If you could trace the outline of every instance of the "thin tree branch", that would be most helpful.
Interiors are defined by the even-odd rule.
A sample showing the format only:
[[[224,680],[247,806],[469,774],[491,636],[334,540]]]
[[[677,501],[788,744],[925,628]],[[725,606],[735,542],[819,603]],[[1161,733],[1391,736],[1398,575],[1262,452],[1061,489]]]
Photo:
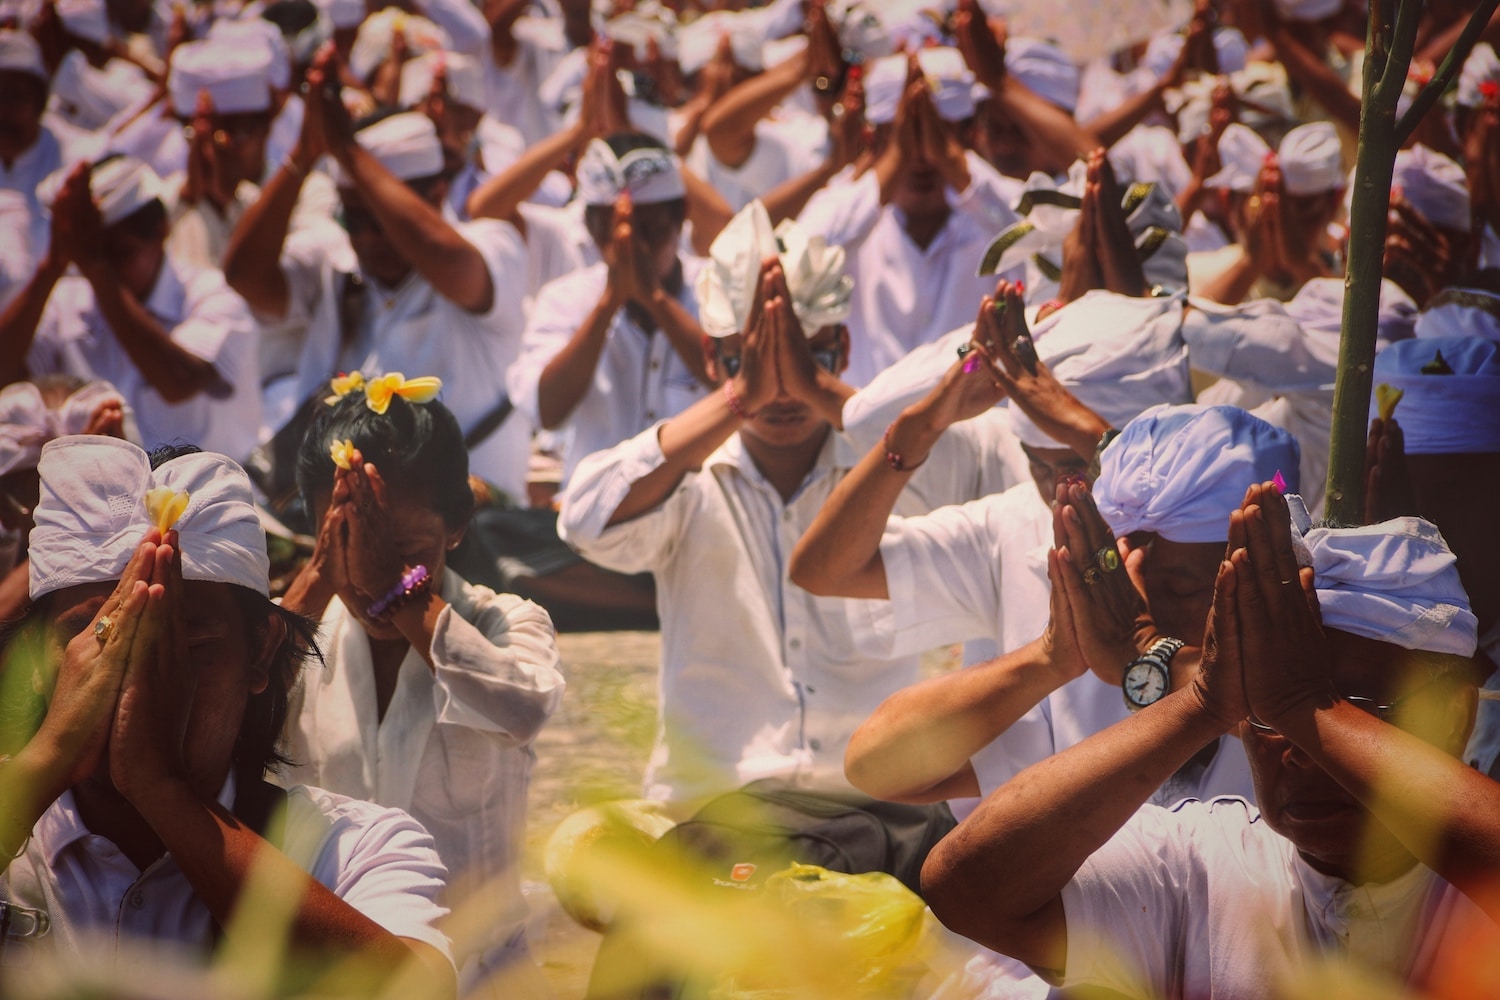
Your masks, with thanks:
[[[1439,99],[1462,66],[1488,25],[1491,17],[1500,5],[1500,0],[1481,0],[1452,48],[1438,68],[1433,78],[1425,85],[1396,125],[1396,136],[1398,147],[1404,147],[1423,117]]]
[[[1376,95],[1379,100],[1389,96],[1390,107],[1394,108],[1405,85],[1415,45],[1415,41],[1425,3],[1420,0],[1400,0],[1395,27],[1390,39],[1390,48],[1388,60],[1376,85]]]

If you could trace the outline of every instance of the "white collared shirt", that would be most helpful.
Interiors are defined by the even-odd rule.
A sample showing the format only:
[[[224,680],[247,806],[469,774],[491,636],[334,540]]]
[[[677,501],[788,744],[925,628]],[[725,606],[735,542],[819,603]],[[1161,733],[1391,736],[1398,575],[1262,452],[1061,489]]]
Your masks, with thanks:
[[[59,797],[40,818],[24,851],[0,877],[0,899],[47,913],[51,930],[40,938],[6,942],[6,966],[29,961],[31,949],[54,952],[64,961],[90,966],[141,957],[132,946],[181,945],[206,951],[214,935],[212,918],[172,856],[167,853],[141,872],[112,841],[91,832],[83,822],[70,791]],[[340,898],[396,936],[421,941],[449,956],[449,942],[438,926],[447,911],[441,902],[447,875],[427,832],[405,812],[299,785],[288,792],[283,852],[298,866]],[[217,798],[221,806],[232,808],[235,784],[232,775]]]
[[[679,414],[707,393],[708,387],[688,368],[664,332],[646,333],[623,307],[613,317],[590,386],[559,429],[570,429],[573,435],[564,455],[564,484],[585,456],[611,447],[660,421]],[[608,265],[600,262],[549,283],[537,295],[522,343],[521,356],[510,370],[505,383],[516,406],[540,427],[538,387],[541,372],[574,335],[603,297],[608,279]],[[681,254],[683,282],[676,299],[691,316],[697,317],[696,282],[703,259]]]
[[[810,234],[823,235],[830,245],[844,246],[854,289],[850,319],[851,357],[844,381],[859,388],[907,352],[973,320],[983,296],[993,291],[996,279],[975,274],[988,245],[1002,229],[1017,219],[1009,205],[1019,193],[1020,183],[1004,177],[971,152],[966,161],[971,174],[970,188],[958,195],[948,192],[952,214],[926,249],[917,246],[906,233],[899,209],[881,205],[878,179],[871,170],[855,179],[852,168],[839,173],[810,200],[797,221]]]
[[[609,450],[583,460],[564,496],[558,533],[591,561],[623,573],[651,571],[656,575],[662,642],[658,737],[645,782],[649,798],[684,800],[726,791],[762,777],[779,776],[822,788],[848,789],[842,758],[850,736],[884,698],[919,679],[918,658],[878,659],[861,654],[855,644],[858,601],[814,596],[791,582],[786,569],[794,546],[858,456],[833,432],[797,494],[787,503],[764,478],[735,434],[657,508],[612,528],[604,526],[633,484],[664,462],[655,426]]]
[[[443,575],[442,594],[449,604],[438,617],[431,647],[435,673],[417,650],[408,650],[384,717],[378,718],[368,636],[335,597],[319,625],[325,666],[305,671],[290,700],[286,734],[294,766],[285,774],[285,784],[307,783],[410,812],[431,834],[457,893],[478,888],[501,895],[503,903],[478,952],[503,948],[524,925],[526,909],[520,890],[520,865],[525,842],[528,780],[536,758],[531,743],[561,702],[564,686],[552,623],[545,610],[529,601],[470,585],[450,569]]]
[[[1435,972],[1460,960],[1464,928],[1493,936],[1497,926],[1465,896],[1421,864],[1389,883],[1357,886],[1315,871],[1300,857],[1292,843],[1270,829],[1253,806],[1232,796],[1205,802],[1187,800],[1171,810],[1145,805],[1102,847],[1088,859],[1061,892],[1067,923],[1067,987],[1088,982],[1134,998],[1272,998],[1320,959],[1344,959],[1370,973],[1381,973],[1419,987]]]
[[[338,371],[360,370],[367,375],[399,371],[407,377],[437,375],[444,382],[441,398],[466,434],[500,401],[506,372],[519,353],[523,318],[521,286],[527,267],[525,249],[516,230],[508,223],[488,219],[453,225],[456,232],[481,254],[490,273],[494,298],[486,314],[471,313],[443,297],[414,269],[398,288],[386,289],[366,276],[362,291],[353,294],[352,337],[342,344],[344,285],[359,268],[346,233],[332,225],[310,226],[287,237],[280,263],[289,285],[289,311],[272,325],[282,331],[303,330],[294,374],[267,387],[267,430],[276,430],[303,400],[327,387],[327,380]],[[531,430],[525,418],[514,413],[470,454],[471,471],[516,497],[522,497]]]
[[[43,209],[36,195],[38,184],[63,165],[62,151],[58,139],[47,126],[43,125],[36,141],[19,155],[9,167],[0,160],[0,190],[14,190],[24,195],[31,216],[29,242],[34,259],[40,260],[50,244],[50,212]]]
[[[89,380],[104,379],[117,387],[134,413],[145,448],[181,440],[241,461],[253,450],[260,417],[260,400],[256,332],[245,302],[227,286],[220,271],[190,268],[175,261],[168,255],[149,296],[141,304],[164,328],[176,344],[213,366],[217,382],[189,399],[169,404],[141,373],[98,309],[92,286],[82,277],[70,276],[59,281],[47,304],[26,361],[32,375],[63,373]]]

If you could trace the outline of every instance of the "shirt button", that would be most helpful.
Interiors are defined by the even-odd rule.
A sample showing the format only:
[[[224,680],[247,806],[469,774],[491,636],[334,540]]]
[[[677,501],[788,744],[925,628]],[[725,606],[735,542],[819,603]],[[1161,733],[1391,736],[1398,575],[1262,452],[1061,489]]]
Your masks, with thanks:
[[[143,908],[145,903],[145,899],[143,891],[137,890],[131,896],[129,901],[131,906],[138,910]]]
[[[782,516],[784,521],[790,522],[793,516],[793,512],[789,509],[785,509]]]
[[[810,748],[814,751],[820,751],[822,745],[820,739],[814,738],[809,741]]]
[[[661,365],[660,359],[653,358],[650,365],[650,369],[653,371],[658,371]]]
[[[789,647],[795,650],[801,648],[801,644],[800,639],[794,638],[789,641]]]
[[[805,687],[805,691],[809,694],[816,694],[816,689],[812,686],[809,685]]]

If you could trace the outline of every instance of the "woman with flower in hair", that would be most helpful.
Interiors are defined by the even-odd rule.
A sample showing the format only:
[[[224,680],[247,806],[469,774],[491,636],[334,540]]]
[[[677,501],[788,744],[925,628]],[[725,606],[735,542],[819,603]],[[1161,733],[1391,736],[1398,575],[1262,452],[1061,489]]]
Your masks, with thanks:
[[[449,869],[456,907],[481,888],[493,913],[481,940],[458,941],[455,953],[466,988],[484,980],[517,996],[539,978],[527,955],[519,874],[534,739],[558,704],[564,687],[551,619],[537,604],[469,584],[446,566],[447,555],[462,539],[473,507],[463,435],[453,414],[435,398],[441,382],[392,374],[368,379],[355,372],[334,380],[330,403],[315,419],[298,455],[297,482],[319,529],[313,557],[286,594],[284,604],[320,620],[326,668],[306,673],[294,696],[287,729],[289,752],[296,764],[289,777],[408,811],[430,830]]]

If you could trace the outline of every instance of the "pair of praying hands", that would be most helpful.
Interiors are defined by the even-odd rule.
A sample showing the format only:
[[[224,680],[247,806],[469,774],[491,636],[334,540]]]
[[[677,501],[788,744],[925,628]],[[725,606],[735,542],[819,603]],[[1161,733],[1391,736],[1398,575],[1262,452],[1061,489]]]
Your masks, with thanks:
[[[51,210],[51,236],[48,252],[48,262],[59,271],[74,263],[87,278],[103,263],[104,229],[102,218],[91,194],[91,164],[82,162],[75,165],[65,178],[53,202]]]
[[[394,543],[388,487],[375,464],[366,462],[357,447],[347,454],[349,468],[336,467],[328,507],[321,522],[308,568],[323,585],[339,595],[354,614],[361,615],[388,591],[406,569]]]
[[[325,43],[316,53],[306,74],[302,88],[305,109],[300,133],[291,155],[292,160],[305,176],[325,153],[337,159],[349,152],[355,144],[353,121],[350,112],[343,102],[341,80],[343,64],[332,41]],[[395,32],[395,38],[402,38],[402,32]]]
[[[1143,269],[1126,216],[1121,189],[1105,151],[1101,146],[1088,155],[1084,192],[1077,225],[1065,239],[1058,297],[1064,303],[1073,301],[1092,289],[1104,289],[1123,295],[1139,297],[1148,292]]]
[[[913,53],[908,58],[907,78],[894,118],[894,133],[883,156],[893,179],[923,168],[934,169],[948,188],[958,192],[966,190],[970,183],[965,147],[952,125],[941,117],[917,55]]]
[[[42,749],[40,769],[48,792],[52,797],[97,772],[107,753],[110,778],[115,788],[131,802],[158,789],[164,780],[192,777],[183,759],[183,743],[196,679],[187,652],[181,555],[176,531],[163,533],[153,526],[138,544],[117,585],[80,632],[68,641],[54,678],[43,678],[42,689],[48,690],[47,713],[29,746]]]
[[[1438,292],[1455,284],[1478,264],[1479,241],[1468,234],[1440,228],[1427,219],[1398,188],[1391,192],[1383,259],[1384,274],[1400,285],[1421,308]]]
[[[1273,153],[1267,155],[1257,178],[1255,189],[1245,203],[1242,222],[1242,241],[1249,260],[1259,274],[1299,286],[1309,280],[1324,276],[1325,269],[1318,256],[1318,246],[1323,234],[1303,232],[1289,202],[1278,157]]]
[[[639,309],[649,312],[658,293],[662,290],[661,281],[652,252],[638,231],[635,219],[633,203],[628,193],[621,193],[614,208],[610,242],[604,249],[603,256],[608,268],[607,293],[616,309],[631,304]]]
[[[780,261],[773,256],[762,262],[756,291],[742,336],[739,370],[731,380],[734,393],[746,415],[751,419],[767,407],[786,402],[807,404],[831,423],[837,424],[842,397],[825,392],[827,380],[836,380],[837,376],[820,368],[809,347],[807,338],[792,306],[792,299]],[[836,396],[838,405],[831,403]]]

